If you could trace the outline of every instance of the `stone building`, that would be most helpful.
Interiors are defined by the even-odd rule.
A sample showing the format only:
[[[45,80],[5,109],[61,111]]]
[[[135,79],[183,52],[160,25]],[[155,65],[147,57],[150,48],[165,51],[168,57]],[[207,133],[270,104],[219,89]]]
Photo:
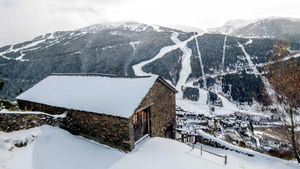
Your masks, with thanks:
[[[17,99],[20,109],[32,111],[40,111],[52,114],[59,114],[66,113],[67,115],[63,128],[74,134],[77,134],[104,144],[127,151],[132,150],[136,144],[143,138],[147,136],[156,137],[154,136],[174,138],[174,134],[173,129],[175,125],[175,96],[176,90],[163,79],[161,77],[153,76],[130,78],[108,76],[73,74],[53,74],[43,80],[17,97]]]

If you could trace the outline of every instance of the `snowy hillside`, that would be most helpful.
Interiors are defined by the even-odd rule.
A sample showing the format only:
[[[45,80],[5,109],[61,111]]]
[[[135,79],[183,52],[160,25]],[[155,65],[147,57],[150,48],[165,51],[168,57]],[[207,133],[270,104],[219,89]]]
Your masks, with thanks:
[[[273,38],[284,39],[295,40],[299,42],[300,28],[300,20],[298,19],[293,18],[277,17],[268,17],[270,18],[266,18],[246,21],[244,20],[232,20],[227,22],[222,26],[218,28],[209,29],[209,32],[218,33],[228,34],[233,36],[253,38],[255,37],[258,38]]]
[[[215,33],[227,34],[231,34],[238,29],[245,26],[249,24],[254,21],[252,21],[239,19],[237,20],[230,20],[228,21],[222,26],[221,27],[208,29],[208,32]]]
[[[31,169],[35,168],[52,169],[81,169],[85,168],[94,169],[121,169],[137,168],[142,169],[165,168],[180,169],[184,168],[195,169],[222,169],[226,168],[231,169],[264,169],[272,167],[274,169],[294,169],[299,168],[299,165],[279,159],[271,157],[254,152],[254,157],[250,157],[245,155],[230,151],[204,146],[204,148],[216,153],[228,156],[228,164],[224,166],[224,159],[204,152],[200,157],[200,150],[196,148],[191,151],[190,147],[182,143],[173,140],[161,138],[150,138],[139,144],[135,150],[129,153],[124,153],[108,147],[80,137],[75,136],[61,129],[48,126],[42,126],[42,127],[8,133],[0,132],[0,169]]]
[[[0,98],[6,98],[14,100],[16,96],[28,89],[52,73],[98,73],[124,76],[159,75],[174,85],[179,92],[177,96],[179,103],[186,102],[193,105],[204,104],[205,112],[209,106],[206,99],[208,91],[212,92],[218,96],[216,99],[226,106],[228,101],[233,106],[220,108],[220,110],[229,110],[224,113],[230,113],[245,105],[251,109],[261,106],[269,106],[273,104],[272,91],[264,75],[264,65],[269,64],[273,54],[273,48],[278,41],[273,39],[243,38],[219,34],[207,34],[196,32],[185,32],[180,30],[153,25],[133,22],[117,22],[115,23],[103,23],[71,31],[60,31],[43,35],[22,43],[0,47]],[[290,52],[286,59],[298,59],[300,44],[293,42],[289,48]],[[227,23],[234,27],[241,26],[240,22]],[[199,110],[200,106],[189,106]]]

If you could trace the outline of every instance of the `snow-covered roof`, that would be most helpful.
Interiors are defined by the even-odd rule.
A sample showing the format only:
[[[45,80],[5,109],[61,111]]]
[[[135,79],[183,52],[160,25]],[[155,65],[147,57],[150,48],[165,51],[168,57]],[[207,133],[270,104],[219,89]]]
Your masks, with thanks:
[[[101,76],[67,75],[51,75],[17,97],[18,100],[24,100],[32,102],[70,109],[79,110],[122,117],[127,118],[131,116],[154,83],[158,78],[158,76],[131,78]]]

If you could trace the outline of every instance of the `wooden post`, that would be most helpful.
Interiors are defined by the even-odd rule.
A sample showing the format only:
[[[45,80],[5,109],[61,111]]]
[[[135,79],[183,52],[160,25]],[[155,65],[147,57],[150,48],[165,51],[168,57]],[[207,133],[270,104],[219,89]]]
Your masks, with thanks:
[[[202,155],[202,145],[201,148],[201,152],[200,150],[201,153],[201,157]]]
[[[225,166],[227,163],[227,155],[225,155]]]

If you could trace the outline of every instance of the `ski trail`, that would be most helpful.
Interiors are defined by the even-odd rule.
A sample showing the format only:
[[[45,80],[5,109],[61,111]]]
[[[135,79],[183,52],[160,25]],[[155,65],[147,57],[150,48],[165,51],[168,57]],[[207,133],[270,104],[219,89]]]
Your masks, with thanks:
[[[276,95],[276,93],[269,82],[267,78],[260,74],[257,68],[252,61],[250,56],[246,51],[243,44],[242,44],[238,41],[236,40],[238,44],[238,45],[242,50],[248,63],[250,69],[252,69],[253,73],[256,75],[260,76],[260,77],[262,80],[268,95],[269,95],[270,98],[273,104],[278,105],[279,102],[278,101]]]
[[[145,72],[142,70],[143,66],[144,66],[162,57],[166,54],[176,49],[182,47],[180,46],[184,46],[194,37],[192,37],[185,41],[180,41],[177,36],[178,36],[178,34],[177,32],[173,32],[171,36],[171,40],[176,44],[170,46],[166,46],[160,49],[159,53],[157,55],[150,59],[145,61],[143,61],[139,63],[132,66],[132,70],[133,69],[136,76],[150,76],[154,74],[150,73]]]
[[[130,41],[129,46],[130,44],[133,49],[133,51],[131,59],[129,60],[127,64],[125,64],[124,69],[125,76],[128,76],[128,67],[132,60],[133,57],[134,59],[134,57],[136,53],[136,45],[137,45],[141,42],[138,41],[134,41],[136,42],[131,42]]]
[[[253,74],[260,74],[257,68],[253,62],[252,61],[250,56],[246,51],[243,44],[242,44],[238,41],[237,40],[238,45],[242,50],[246,59],[248,63],[249,68],[253,70],[252,71],[255,73]]]
[[[178,93],[180,98],[184,97],[181,95],[183,95],[181,91],[181,87],[184,85],[188,78],[191,73],[191,59],[190,59],[192,55],[192,51],[191,49],[187,47],[187,41],[185,44],[183,41],[182,45],[179,46],[180,50],[183,52],[181,60],[182,69],[180,71],[179,75],[179,79],[177,83],[176,88],[176,89],[181,92]],[[180,44],[181,42],[177,37],[174,42],[177,44]]]
[[[14,45],[10,46],[10,48],[2,52],[0,52],[0,55],[3,59],[10,60],[15,58],[11,58],[4,55],[5,54],[11,52],[11,51],[13,47],[13,46]]]
[[[24,61],[29,61],[29,59],[23,59],[23,55],[24,56],[26,55],[22,52],[24,51],[20,51],[21,55],[16,58],[15,60]]]
[[[150,76],[154,74],[150,73],[147,73],[142,70],[142,67],[149,63],[150,63],[162,57],[167,53],[171,52],[171,51],[176,49],[177,47],[178,49],[178,44],[175,43],[175,45],[170,46],[166,46],[162,48],[161,49],[157,55],[150,59],[145,61],[143,61],[139,63],[132,66],[132,70],[133,69],[136,76]],[[176,39],[178,35],[179,34],[174,32],[171,36],[171,40],[174,42],[174,39]]]
[[[224,73],[225,71],[225,63],[226,49],[227,36],[228,38],[227,34],[224,39],[223,50],[222,57],[221,68],[221,72]]]
[[[196,47],[199,59],[199,61],[201,69],[203,80],[204,89],[207,89],[206,75],[205,74],[202,60],[202,56],[200,51],[197,37],[199,37],[194,34],[194,36],[196,43]]]

